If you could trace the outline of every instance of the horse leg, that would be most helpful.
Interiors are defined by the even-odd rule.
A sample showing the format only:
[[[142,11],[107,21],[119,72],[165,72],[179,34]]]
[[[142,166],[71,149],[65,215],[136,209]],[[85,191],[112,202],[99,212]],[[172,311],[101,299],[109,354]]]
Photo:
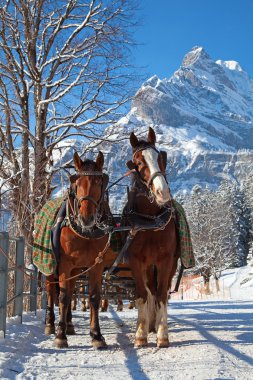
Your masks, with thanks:
[[[109,304],[108,299],[104,298],[101,300],[101,306],[100,311],[103,312],[107,312]]]
[[[71,298],[68,287],[68,282],[64,281],[64,278],[68,277],[71,275],[68,271],[67,273],[63,273],[63,275],[60,275],[60,294],[59,300],[60,312],[60,319],[58,325],[54,342],[55,347],[60,348],[67,348],[68,346],[67,338],[66,334],[67,324],[67,316],[68,308],[71,302]],[[62,281],[61,277],[64,277]]]
[[[163,264],[157,267],[157,282],[156,305],[156,320],[157,342],[157,347],[168,347],[169,343],[168,334],[167,311],[167,302],[168,298],[167,294],[168,290],[168,268],[171,266]]]
[[[55,306],[59,306],[59,302],[60,288],[58,281],[55,285],[55,296],[56,294],[55,299]]]
[[[72,310],[75,311],[77,306],[77,295],[75,290],[73,293],[71,307]]]
[[[46,278],[47,303],[46,313],[45,320],[45,335],[50,335],[55,333],[55,320],[54,307],[56,291],[55,288],[55,283],[54,285],[55,280],[54,275],[51,275]]]
[[[122,297],[121,295],[122,289],[118,287],[116,287],[116,290],[119,295],[119,298],[117,300],[117,311],[123,311],[123,306]]]
[[[135,347],[143,347],[148,345],[147,339],[149,326],[148,302],[147,303],[148,293],[145,284],[146,277],[146,273],[143,269],[139,262],[134,261],[131,265],[132,272],[135,280],[136,286],[136,306],[138,310],[138,315],[136,332],[135,339]]]
[[[87,308],[85,296],[85,286],[83,282],[82,283],[82,284],[80,288],[81,300],[81,306],[82,304],[81,309],[83,311],[87,311]]]
[[[149,316],[149,332],[156,332],[156,303],[157,277],[157,273],[156,268],[152,264],[147,270],[147,286],[149,290],[148,295]]]
[[[68,308],[67,315],[66,320],[67,318],[67,323],[66,334],[69,335],[75,335],[75,331],[74,326],[72,322],[72,312],[71,303],[70,301]],[[73,294],[75,286],[75,279],[73,279],[69,281],[71,283],[69,284],[70,290],[70,295],[71,293]]]
[[[123,311],[123,303],[122,299],[118,299],[117,304],[117,311]]]
[[[90,311],[90,335],[92,339],[92,343],[93,347],[99,349],[106,348],[106,344],[105,340],[100,331],[99,320],[99,311],[101,287],[101,282],[103,267],[99,266],[94,270],[90,272],[89,277],[89,289]]]

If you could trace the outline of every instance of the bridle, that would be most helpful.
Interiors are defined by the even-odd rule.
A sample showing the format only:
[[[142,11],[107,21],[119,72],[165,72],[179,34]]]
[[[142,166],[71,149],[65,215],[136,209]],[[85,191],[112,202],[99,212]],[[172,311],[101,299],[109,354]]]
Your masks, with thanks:
[[[69,205],[73,216],[75,220],[75,223],[80,224],[81,229],[85,231],[85,226],[82,221],[82,217],[81,219],[79,209],[83,201],[89,201],[93,203],[96,209],[95,218],[95,224],[98,224],[99,220],[102,215],[99,215],[101,210],[101,206],[104,200],[104,196],[109,179],[108,175],[102,172],[94,171],[78,171],[78,172],[70,176],[70,181],[73,186],[69,192]],[[77,187],[73,185],[76,181],[80,176],[86,176],[90,177],[93,176],[97,176],[102,177],[101,191],[101,195],[98,201],[89,195],[85,196],[77,197]],[[73,200],[73,207],[70,199],[71,197]],[[77,223],[78,219],[79,223]]]
[[[79,208],[81,204],[81,202],[85,200],[90,201],[94,204],[96,208],[98,208],[101,202],[101,201],[103,194],[102,192],[101,195],[101,196],[99,201],[96,201],[93,197],[89,196],[86,196],[78,197],[76,192],[76,190],[74,194],[77,201]],[[76,175],[76,180],[78,177],[85,176],[98,176],[103,178],[104,174],[96,171],[81,171],[74,175],[75,177]],[[103,187],[103,182],[102,185]]]
[[[155,178],[162,176],[165,180],[167,184],[168,184],[167,180],[165,176],[160,170],[153,173],[150,177],[148,181],[146,181],[142,178],[140,173],[138,170],[137,165],[135,165],[135,170],[138,176],[138,178],[148,189],[150,194],[150,198],[152,199],[156,196],[155,195],[152,189],[152,184]],[[161,153],[155,146],[151,145],[146,145],[148,146],[141,146],[134,150],[132,158],[132,162],[134,163],[135,155],[139,152],[141,152],[148,149],[152,149],[159,154]]]

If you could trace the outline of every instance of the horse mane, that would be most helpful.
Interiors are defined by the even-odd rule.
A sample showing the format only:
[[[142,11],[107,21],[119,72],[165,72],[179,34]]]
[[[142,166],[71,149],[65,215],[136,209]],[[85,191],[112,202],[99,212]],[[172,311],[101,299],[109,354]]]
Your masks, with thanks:
[[[83,162],[81,167],[79,171],[100,171],[100,170],[97,165],[96,162],[93,161],[89,159],[85,159]]]

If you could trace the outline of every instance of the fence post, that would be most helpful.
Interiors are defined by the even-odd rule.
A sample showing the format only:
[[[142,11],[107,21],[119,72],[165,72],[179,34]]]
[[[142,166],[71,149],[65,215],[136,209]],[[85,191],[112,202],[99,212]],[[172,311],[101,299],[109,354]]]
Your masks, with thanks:
[[[24,274],[21,270],[17,269],[16,268],[15,275],[15,298],[16,296],[14,303],[14,315],[15,315],[19,316],[20,320],[21,324],[22,323],[23,303],[23,292],[24,278]],[[19,238],[16,242],[16,265],[23,270],[24,270],[24,239],[23,237],[19,237]]]
[[[37,267],[34,267],[34,271],[31,272],[30,279],[30,311],[34,311],[36,315],[37,305],[37,289],[38,285],[37,272]]]
[[[0,254],[0,338],[4,338],[5,337],[6,329],[6,317],[7,291],[8,269],[8,258],[3,255],[3,251],[8,257],[9,253],[9,236],[7,232],[0,232],[0,249],[1,247]]]

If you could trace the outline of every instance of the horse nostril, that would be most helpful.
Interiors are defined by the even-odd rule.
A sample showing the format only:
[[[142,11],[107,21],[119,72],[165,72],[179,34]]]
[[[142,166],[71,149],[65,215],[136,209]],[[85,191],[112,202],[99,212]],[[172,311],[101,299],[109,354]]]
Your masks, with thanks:
[[[165,190],[159,189],[156,190],[156,195],[162,198],[170,198],[170,194],[169,189],[163,189]]]

